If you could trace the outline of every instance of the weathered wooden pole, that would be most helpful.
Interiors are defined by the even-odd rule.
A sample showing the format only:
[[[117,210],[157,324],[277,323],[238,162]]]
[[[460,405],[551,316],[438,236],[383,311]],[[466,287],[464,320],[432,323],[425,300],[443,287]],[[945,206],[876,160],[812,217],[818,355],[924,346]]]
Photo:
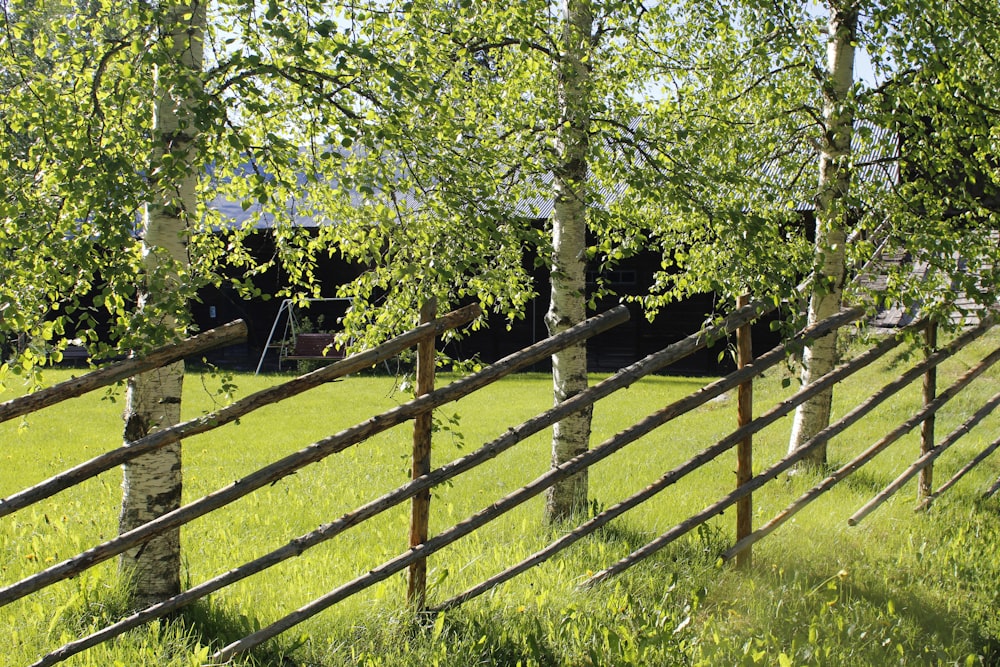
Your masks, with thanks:
[[[432,410],[427,410],[416,417],[414,421],[412,459],[412,479],[417,479],[431,472]],[[429,337],[418,343],[416,373],[416,396],[427,394],[434,390],[436,337]],[[428,538],[430,490],[426,488],[411,499],[411,520],[408,546],[415,547],[424,543]],[[424,610],[426,602],[426,559],[419,559],[409,565],[408,602],[418,611]],[[431,298],[421,306],[420,324],[434,320],[437,310],[436,299]]]
[[[920,457],[877,495],[848,519],[848,525],[855,526],[869,514],[880,506],[891,496],[918,473],[933,463],[934,460],[1000,406],[1000,393],[996,393],[971,416],[957,428],[953,431],[935,448]]]
[[[749,434],[737,445],[737,487],[747,484],[752,476],[752,450],[753,436]],[[752,422],[752,410],[753,380],[749,379],[738,386],[737,395],[738,427],[744,427]],[[737,543],[752,532],[752,496],[748,494],[737,502],[736,511],[736,537]],[[746,323],[737,329],[737,365],[740,370],[752,362],[751,323]],[[738,568],[748,568],[752,562],[752,550],[749,546],[736,555],[736,564]],[[749,295],[741,295],[737,300],[737,308],[741,308],[749,304]]]
[[[140,356],[128,358],[89,372],[80,377],[74,377],[54,385],[23,396],[0,403],[0,422],[7,421],[107,386],[128,378],[134,375],[152,370],[213,348],[244,342],[247,337],[247,326],[243,320],[237,320],[178,342],[160,347]]]
[[[4,606],[51,584],[73,576],[126,550],[141,544],[153,535],[176,526],[183,525],[292,474],[306,466],[343,451],[397,425],[415,418],[426,410],[458,400],[509,374],[528,367],[550,356],[553,350],[599,334],[627,320],[629,316],[627,308],[621,304],[558,335],[547,338],[429,394],[415,398],[321,440],[245,476],[229,485],[126,534],[114,538],[19,582],[0,588],[0,606]],[[668,365],[678,352],[676,348],[667,354],[649,355],[652,361]],[[686,347],[702,336],[702,331],[681,341]],[[553,409],[560,417],[573,411]],[[746,312],[739,317],[749,316],[754,313]]]
[[[1000,448],[1000,438],[998,438],[969,462],[944,484],[937,489],[933,494],[925,498],[915,509],[915,511],[926,509],[933,501],[937,497],[956,483],[966,474],[991,455],[995,451]]]
[[[921,458],[929,453],[935,446],[934,437],[935,415],[933,411],[921,424]],[[926,499],[933,495],[933,465],[928,465],[921,470],[918,483],[918,499]],[[923,402],[925,406],[934,401],[936,392],[937,366],[932,366],[925,374],[923,380]],[[925,332],[925,357],[933,354],[937,347],[937,335],[938,327],[935,321],[929,320]]]

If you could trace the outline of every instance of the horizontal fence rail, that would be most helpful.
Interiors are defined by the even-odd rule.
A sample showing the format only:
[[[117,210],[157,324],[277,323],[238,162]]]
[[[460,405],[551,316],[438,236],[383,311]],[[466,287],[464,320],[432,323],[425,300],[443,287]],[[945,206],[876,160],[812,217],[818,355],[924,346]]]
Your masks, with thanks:
[[[244,342],[247,336],[247,326],[241,319],[178,342],[160,347],[139,357],[125,359],[88,373],[78,378],[73,378],[24,396],[0,403],[0,423],[31,413],[60,402],[116,383],[130,377],[214,348]]]
[[[276,549],[63,646],[42,657],[33,667],[50,666],[301,554],[390,509],[483,464],[571,414],[591,406],[615,392],[739,330],[776,306],[759,300],[741,308],[714,324],[650,355],[507,431],[471,452],[432,470]],[[430,414],[433,409],[470,394],[565,347],[579,343],[628,319],[628,311],[620,306],[443,387],[429,392],[305,447],[183,507],[0,590],[0,607],[139,545],[159,533],[194,520],[398,424]],[[609,457],[658,428],[734,388],[744,387],[807,343],[864,317],[865,310],[851,307],[807,329],[731,373],[666,406],[431,537],[336,588],[216,652],[211,659],[220,663],[246,652],[340,602],[431,556],[568,478]],[[1000,360],[1000,349],[992,351],[935,397],[932,372],[942,363],[996,324],[992,315],[939,349],[929,336],[926,355],[794,451],[786,455],[622,559],[586,579],[580,586],[594,586],[644,560],[731,506],[741,502],[805,458],[815,448],[835,438],[916,380],[925,377],[924,404],[912,416],[808,491],[764,525],[748,534],[737,529],[736,543],[722,555],[728,559],[745,552],[788,519],[919,425],[926,425],[940,409]],[[462,604],[531,569],[644,502],[673,487],[677,482],[792,412],[800,404],[848,378],[910,340],[927,323],[918,322],[858,354],[698,452],[644,488],[570,530],[534,554],[437,605],[425,605],[421,590],[417,609],[438,613]],[[0,502],[0,516],[16,511],[134,457],[188,436],[228,423],[260,407],[370,366],[480,315],[477,308],[469,307],[434,320],[376,348],[238,401],[216,412],[163,431],[97,457]],[[1000,404],[1000,392],[981,405],[944,439],[927,451],[851,518],[851,524],[875,509],[906,482],[931,464]],[[998,438],[933,494],[925,496],[922,507],[1000,447]]]
[[[519,426],[510,429],[503,435],[479,449],[387,494],[311,533],[297,538],[285,546],[242,566],[192,588],[159,604],[151,606],[89,636],[68,644],[46,657],[38,666],[52,664],[149,621],[170,613],[229,585],[253,575],[332,538],[346,530],[432,487],[467,471],[507,450],[528,437],[647,375],[678,361],[742,326],[767,310],[767,306],[759,302],[734,312],[718,325],[691,335],[661,351],[652,354]],[[853,310],[819,325],[809,335],[821,335],[848,321],[859,318],[861,310]],[[401,570],[419,558],[401,565]]]
[[[719,514],[745,496],[762,487],[782,473],[790,469],[813,450],[842,432],[921,376],[929,369],[935,367],[956,351],[982,335],[994,325],[991,319],[972,330],[962,335],[945,348],[932,354],[925,360],[901,375],[898,379],[887,384],[862,403],[806,441],[802,446],[730,493],[614,564],[584,582],[584,586],[591,586],[618,574],[654,554],[691,530]],[[822,382],[828,376],[823,376],[816,384]]]
[[[983,494],[983,499],[991,497],[996,494],[999,489],[1000,491],[1000,478],[998,478],[994,484]]]
[[[300,450],[254,472],[222,489],[170,512],[32,576],[0,589],[0,606],[5,605],[58,581],[68,578],[122,553],[165,531],[185,524],[233,502],[258,489],[273,483],[297,471],[436,407],[459,399],[515,371],[529,366],[551,355],[553,351],[562,349],[610,328],[628,318],[628,309],[620,306],[510,356],[446,387],[421,396]]]
[[[395,356],[422,340],[469,323],[481,314],[479,307],[473,304],[402,334],[374,348],[359,353],[276,386],[255,393],[212,413],[158,431],[87,461],[27,489],[0,501],[0,517],[5,516],[135,458],[170,445],[184,438],[203,433],[233,422],[264,406],[273,404],[348,375],[367,369]]]
[[[1000,437],[989,445],[972,459],[969,463],[964,466],[947,481],[915,507],[915,511],[924,509],[945,491],[955,485],[958,481],[992,454],[1000,447]]]
[[[1000,350],[996,350],[980,363],[965,373],[931,403],[925,406],[911,417],[866,450],[806,492],[799,498],[768,522],[739,542],[723,554],[723,558],[729,559],[741,550],[757,542],[765,537],[818,497],[855,472],[881,452],[918,426],[930,415],[938,410],[992,365],[1000,358]]]

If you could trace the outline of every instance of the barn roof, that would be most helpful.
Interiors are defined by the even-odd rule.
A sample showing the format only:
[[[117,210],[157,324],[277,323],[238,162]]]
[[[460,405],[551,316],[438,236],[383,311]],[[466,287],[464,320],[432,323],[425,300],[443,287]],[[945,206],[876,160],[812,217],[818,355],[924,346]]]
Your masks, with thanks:
[[[858,121],[855,125],[852,141],[852,165],[855,169],[854,176],[855,182],[866,183],[879,189],[888,188],[899,182],[899,148],[897,135],[888,129],[876,126],[866,121]],[[780,189],[786,180],[785,165],[773,160],[764,169],[762,180],[763,186]],[[795,201],[793,206],[794,210],[801,212],[812,212],[815,208],[815,204],[811,197],[804,197]],[[803,162],[818,165],[819,156],[817,150],[813,149],[803,156]]]
[[[866,123],[858,123],[852,141],[855,154],[853,162],[858,180],[880,188],[890,186],[898,181],[899,173],[897,139],[891,131]],[[258,229],[271,228],[276,222],[256,201],[245,208],[241,202],[231,200],[219,194],[207,204],[210,208],[218,212],[234,226],[242,226],[253,218],[257,218],[255,225]],[[514,207],[514,215],[537,219],[547,219],[553,214],[555,201],[551,196],[538,195],[521,198]],[[609,184],[598,183],[593,198],[602,206],[609,206],[620,200],[628,190],[628,184],[623,181]],[[788,179],[784,164],[774,161],[764,167],[760,182],[762,187],[782,190]],[[297,212],[302,208],[301,202],[291,199],[285,204],[296,226],[313,227],[331,224],[335,222]],[[412,192],[399,192],[392,195],[405,207],[416,210],[420,205],[418,197]],[[352,206],[360,207],[372,198],[351,187],[348,192]],[[795,201],[793,209],[803,212],[814,210],[814,204],[808,196]],[[540,176],[538,191],[550,191],[555,176],[550,172]],[[802,157],[805,164],[818,159],[815,151],[811,151]],[[306,177],[301,174],[297,177],[301,186],[306,184]],[[344,159],[350,159],[350,149],[343,149]],[[254,173],[248,163],[244,169],[247,174]]]

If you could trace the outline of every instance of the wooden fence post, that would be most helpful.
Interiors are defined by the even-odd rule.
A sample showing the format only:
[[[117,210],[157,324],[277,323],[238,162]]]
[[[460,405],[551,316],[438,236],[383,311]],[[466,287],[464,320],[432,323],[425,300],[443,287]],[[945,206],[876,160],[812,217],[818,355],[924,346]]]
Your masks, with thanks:
[[[737,445],[737,487],[747,484],[752,476],[752,435],[748,435]],[[748,494],[737,502],[736,513],[736,537],[737,543],[752,532],[752,495]],[[752,421],[752,405],[753,385],[752,378],[739,385],[737,391],[738,426],[743,427]],[[737,343],[737,365],[740,370],[752,362],[751,324],[747,323],[737,329],[736,335]],[[747,568],[752,564],[752,548],[749,546],[736,554],[736,567]],[[741,308],[749,304],[749,295],[742,295],[737,300],[737,308]]]
[[[920,455],[924,456],[934,448],[935,413],[931,412],[921,424],[921,448]],[[928,499],[933,493],[933,465],[931,464],[921,470],[918,483],[918,499]],[[925,374],[923,380],[923,402],[925,406],[934,401],[936,394],[936,386],[937,366],[932,366]],[[929,321],[925,330],[925,357],[933,354],[937,347],[937,324],[933,320]]]
[[[412,480],[431,472],[432,409],[414,418],[412,461]],[[417,344],[416,397],[429,393],[434,390],[436,337],[431,336]],[[409,539],[410,548],[424,543],[428,537],[430,490],[426,489],[413,496],[411,503],[411,519]],[[408,601],[418,612],[426,607],[426,559],[421,559],[409,565]],[[431,298],[422,305],[420,313],[420,324],[432,321],[436,316],[437,308],[436,299]]]

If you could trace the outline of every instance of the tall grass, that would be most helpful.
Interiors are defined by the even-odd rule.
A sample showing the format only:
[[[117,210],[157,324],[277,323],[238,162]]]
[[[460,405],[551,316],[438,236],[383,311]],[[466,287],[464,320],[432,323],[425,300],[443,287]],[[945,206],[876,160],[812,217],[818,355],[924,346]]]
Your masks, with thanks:
[[[756,546],[752,571],[735,571],[717,558],[732,542],[734,517],[728,512],[605,585],[582,591],[577,584],[710,503],[734,486],[735,454],[725,455],[567,551],[463,607],[433,618],[417,618],[405,607],[405,577],[399,574],[320,614],[241,661],[270,665],[447,665],[994,664],[1000,661],[1000,623],[995,612],[1000,596],[1000,517],[996,500],[978,496],[1000,473],[998,458],[990,458],[925,513],[913,513],[914,483],[856,528],[847,527],[845,519],[914,459],[920,445],[913,433]],[[409,508],[405,505],[199,603],[179,615],[72,658],[72,665],[194,665],[206,662],[211,650],[261,627],[405,550]],[[277,547],[406,482],[411,433],[406,424],[302,471],[184,528],[185,578],[193,585]],[[329,385],[184,443],[185,500],[194,500],[292,451],[407,399],[394,378],[359,375]],[[5,496],[114,446],[120,438],[121,396],[113,393],[71,400],[16,424],[0,425],[0,495]],[[0,521],[0,573],[7,584],[115,535],[120,472],[114,471]],[[26,665],[50,649],[118,618],[126,602],[116,563],[107,563],[0,610],[0,636],[10,637],[0,664]],[[735,425],[735,399],[711,401],[592,468],[593,507],[611,506],[727,433]],[[544,524],[540,497],[430,558],[430,602],[444,600],[550,543],[563,529]],[[525,373],[439,411],[433,458],[436,465],[460,456],[551,405],[550,378]],[[548,468],[548,436],[541,434],[433,493],[431,533],[440,531],[525,484]],[[702,385],[702,380],[653,376],[601,403],[595,408],[594,444]],[[915,385],[831,444],[832,463],[846,461],[919,408],[921,391]],[[779,479],[754,496],[756,525],[765,521],[815,483],[822,473],[806,470]],[[939,460],[935,479],[943,481],[1000,433],[992,416]],[[838,389],[835,412],[841,415],[901,370],[901,362],[889,360]],[[992,371],[938,417],[939,439],[962,421],[972,406],[994,392],[999,372]],[[185,410],[188,417],[210,411],[219,400],[220,378],[192,371],[186,380]],[[755,469],[763,469],[784,454],[788,419],[756,436]],[[794,390],[781,369],[756,382],[757,413]],[[1000,339],[996,334],[941,369],[942,388]],[[280,377],[237,376],[240,396],[280,381]],[[62,379],[69,371],[51,371],[48,380]]]

